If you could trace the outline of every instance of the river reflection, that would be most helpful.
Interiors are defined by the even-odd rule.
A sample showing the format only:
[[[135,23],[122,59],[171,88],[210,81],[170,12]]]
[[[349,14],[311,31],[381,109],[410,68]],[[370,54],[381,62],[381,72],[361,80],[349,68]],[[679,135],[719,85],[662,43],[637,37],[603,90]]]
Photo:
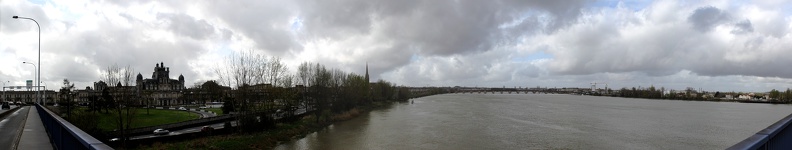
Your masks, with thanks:
[[[488,149],[724,149],[740,141],[792,113],[790,105],[656,100],[568,95],[522,94],[446,94],[414,99],[414,103],[400,103],[388,108],[373,111],[351,120],[334,124],[319,132],[310,134],[303,138],[279,145],[276,149],[282,150],[297,149]]]

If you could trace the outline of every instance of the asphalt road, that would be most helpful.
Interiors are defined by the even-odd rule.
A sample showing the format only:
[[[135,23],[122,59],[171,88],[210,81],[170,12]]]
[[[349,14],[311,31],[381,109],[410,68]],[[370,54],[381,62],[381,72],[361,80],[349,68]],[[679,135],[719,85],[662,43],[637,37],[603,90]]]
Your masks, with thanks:
[[[2,113],[14,108],[18,106],[16,105],[10,105],[10,109],[0,109],[0,113]]]
[[[172,131],[171,130],[169,134],[165,135],[153,135],[153,131],[152,130],[152,134],[130,137],[131,140],[142,139],[155,137],[162,136],[166,136],[183,134],[187,133],[200,132],[200,131],[203,126],[196,126],[198,127],[194,127],[178,130]],[[224,128],[224,123],[216,123],[218,124],[207,125],[215,129],[220,129]],[[307,110],[304,108],[300,108],[295,111],[295,114],[301,114],[306,113]],[[237,121],[231,121],[233,127],[237,125]],[[277,119],[282,118],[281,116],[277,116],[273,114],[273,117]],[[193,111],[201,114],[206,112],[201,112]]]
[[[196,113],[202,116],[199,118],[205,118],[217,116],[217,115],[207,112],[198,111],[194,110],[190,110],[190,112]]]
[[[199,132],[203,126],[199,126],[197,127],[188,128],[174,131],[172,131],[166,135],[155,135],[151,134],[138,136],[130,137],[131,140],[142,139],[155,137],[164,136],[176,135],[188,133]],[[207,125],[215,129],[220,129],[224,128],[224,123],[216,123],[218,124]],[[236,126],[236,121],[232,121],[232,126]]]
[[[0,138],[0,149],[13,149],[17,143],[17,139],[19,138],[20,133],[24,126],[24,123],[27,117],[28,111],[30,110],[30,106],[25,106],[17,110],[1,120],[0,121]],[[8,110],[3,110],[6,111]]]

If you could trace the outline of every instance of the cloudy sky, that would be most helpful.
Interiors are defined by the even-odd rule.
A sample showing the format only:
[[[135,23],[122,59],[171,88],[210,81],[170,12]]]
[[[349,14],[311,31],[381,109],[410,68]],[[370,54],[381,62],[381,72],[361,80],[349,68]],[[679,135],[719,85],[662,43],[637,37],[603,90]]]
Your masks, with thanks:
[[[23,60],[37,62],[37,31],[35,23],[29,20],[15,20],[10,17],[16,15],[35,18],[41,25],[41,79],[52,88],[58,88],[64,78],[74,81],[80,89],[99,80],[100,70],[112,64],[129,65],[145,77],[150,77],[156,64],[162,62],[171,69],[171,79],[183,73],[189,87],[197,82],[218,79],[212,70],[231,54],[251,50],[264,55],[281,57],[293,71],[300,62],[309,61],[350,72],[363,73],[368,62],[372,79],[384,79],[400,85],[416,86],[561,87],[589,87],[591,82],[607,83],[610,88],[655,86],[670,89],[696,88],[711,91],[765,91],[792,87],[792,2],[783,0],[739,1],[676,1],[664,0],[658,1],[514,0],[396,0],[289,0],[218,1],[210,0],[180,1],[137,1],[115,0],[95,1],[1,0],[0,8],[0,81],[10,81],[9,85],[24,85],[24,80],[33,79],[33,66],[22,64]]]

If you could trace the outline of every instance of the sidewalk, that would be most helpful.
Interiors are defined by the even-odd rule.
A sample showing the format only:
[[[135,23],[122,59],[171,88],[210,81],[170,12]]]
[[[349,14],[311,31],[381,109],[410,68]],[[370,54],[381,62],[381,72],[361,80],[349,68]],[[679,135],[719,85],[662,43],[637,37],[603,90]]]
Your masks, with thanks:
[[[43,125],[42,121],[36,108],[28,106],[32,109],[28,111],[28,115],[18,144],[17,149],[22,150],[52,150],[53,146],[50,142],[49,138]]]

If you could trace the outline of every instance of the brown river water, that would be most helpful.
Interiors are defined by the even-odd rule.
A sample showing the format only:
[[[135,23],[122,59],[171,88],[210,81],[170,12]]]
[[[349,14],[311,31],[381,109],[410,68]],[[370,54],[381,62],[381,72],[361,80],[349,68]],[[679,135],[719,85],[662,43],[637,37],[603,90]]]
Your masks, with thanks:
[[[302,138],[283,143],[274,149],[280,150],[303,149],[330,149],[347,150],[370,149],[541,149],[724,149],[750,136],[792,113],[792,105],[756,104],[744,103],[657,100],[569,95],[535,94],[445,94],[413,99],[414,103],[397,103],[390,107],[376,110],[347,121],[336,123],[319,132],[309,134]]]

